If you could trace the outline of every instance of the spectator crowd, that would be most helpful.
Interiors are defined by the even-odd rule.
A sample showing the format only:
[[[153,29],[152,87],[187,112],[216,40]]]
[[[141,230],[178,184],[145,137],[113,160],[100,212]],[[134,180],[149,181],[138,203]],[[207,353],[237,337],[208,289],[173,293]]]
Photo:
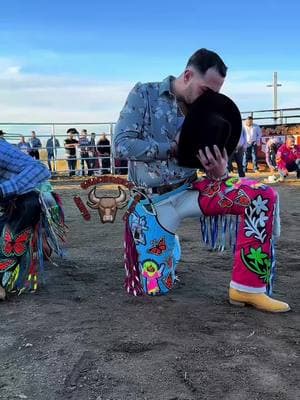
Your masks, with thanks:
[[[67,137],[63,142],[62,147],[58,137],[52,134],[45,142],[45,147],[42,146],[42,142],[37,136],[36,132],[32,131],[28,141],[24,135],[20,135],[20,139],[17,146],[20,150],[38,160],[40,160],[40,151],[45,148],[47,155],[47,161],[48,167],[53,177],[57,172],[57,162],[63,159],[65,159],[67,166],[67,171],[70,178],[76,175],[84,176],[88,176],[114,173],[120,175],[126,175],[128,171],[127,168],[127,161],[112,158],[110,137],[104,132],[100,133],[98,141],[94,132],[89,135],[87,130],[83,128],[80,132],[75,128],[69,128],[66,132]],[[271,173],[269,182],[283,181],[292,172],[296,172],[297,179],[300,179],[300,146],[295,143],[295,137],[287,134],[283,136],[270,136],[264,146],[265,162]],[[252,163],[252,172],[259,173],[258,158],[258,152],[262,145],[262,130],[260,126],[254,123],[252,115],[244,121],[239,142],[234,152],[229,159],[228,164],[229,173],[234,171],[233,163],[236,163],[236,170],[239,177],[245,177],[249,169],[248,164]],[[58,158],[58,149],[64,149],[65,158]],[[281,137],[285,137],[285,143],[284,144]],[[0,130],[0,135],[3,136],[4,132]]]
[[[49,170],[53,176],[57,174],[58,170],[57,164],[60,163],[60,171],[61,169],[61,161],[65,160],[68,173],[70,177],[77,175],[86,176],[116,173],[116,174],[127,175],[127,162],[115,159],[112,159],[111,148],[111,143],[108,135],[104,132],[100,133],[98,141],[94,132],[89,135],[86,129],[82,129],[79,134],[76,128],[69,128],[66,133],[67,138],[61,141],[61,136],[58,137],[52,134],[45,141],[45,146],[44,146],[34,130],[29,138],[24,135],[20,135],[19,140],[15,145],[23,152],[40,161],[40,151],[45,150],[47,157],[46,159]],[[4,138],[6,132],[0,131],[0,135]]]
[[[270,136],[267,141],[264,149],[265,157],[265,162],[272,174],[269,178],[269,182],[283,181],[288,176],[290,172],[296,172],[297,179],[300,179],[300,146],[296,144],[295,136],[287,134],[285,136],[285,143],[280,136]],[[236,164],[239,177],[244,177],[248,171],[248,165],[251,161],[253,172],[258,173],[259,171],[258,160],[258,150],[262,144],[262,131],[261,127],[253,122],[253,117],[249,116],[244,122],[242,128],[241,136],[236,149],[229,159],[228,166],[229,172],[233,171],[233,162],[237,163]],[[274,175],[278,171],[279,176]]]

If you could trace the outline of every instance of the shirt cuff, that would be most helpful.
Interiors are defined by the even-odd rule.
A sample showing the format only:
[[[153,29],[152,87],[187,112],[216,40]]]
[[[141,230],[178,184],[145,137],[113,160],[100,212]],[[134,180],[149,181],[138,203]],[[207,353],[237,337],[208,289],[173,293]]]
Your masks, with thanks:
[[[18,189],[15,183],[10,180],[8,180],[0,185],[0,189],[2,194],[2,198],[4,199],[7,197],[13,196],[17,194],[18,190]]]

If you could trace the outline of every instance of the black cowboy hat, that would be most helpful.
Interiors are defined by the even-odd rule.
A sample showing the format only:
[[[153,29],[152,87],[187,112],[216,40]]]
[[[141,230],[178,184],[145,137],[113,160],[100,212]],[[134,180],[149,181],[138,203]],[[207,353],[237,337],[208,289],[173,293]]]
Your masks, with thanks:
[[[203,168],[197,156],[199,149],[205,150],[207,145],[213,153],[213,145],[217,145],[221,151],[226,148],[229,157],[233,153],[239,141],[242,129],[242,123],[240,111],[234,102],[228,96],[208,90],[192,103],[189,108],[187,114],[183,123],[179,140],[177,157],[179,165],[192,168]]]

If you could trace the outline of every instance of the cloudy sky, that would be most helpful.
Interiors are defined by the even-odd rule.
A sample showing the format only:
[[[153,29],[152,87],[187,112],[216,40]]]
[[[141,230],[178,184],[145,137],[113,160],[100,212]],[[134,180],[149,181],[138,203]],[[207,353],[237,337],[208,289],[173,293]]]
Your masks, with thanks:
[[[145,2],[141,0],[124,0],[105,2],[101,0],[87,0],[83,2],[64,0],[56,1],[11,0],[1,4],[0,29],[0,124],[6,122],[104,122],[115,121],[130,89],[138,81],[158,81],[171,74],[177,76],[181,73],[189,56],[199,47],[206,47],[219,53],[229,68],[227,80],[222,92],[232,97],[242,111],[273,108],[273,91],[265,85],[272,83],[273,72],[277,70],[279,81],[283,85],[278,90],[278,103],[280,108],[300,107],[300,2],[293,0],[280,1],[274,0],[253,0],[249,2],[239,2],[235,0],[209,1],[190,0],[186,2],[175,0]]]

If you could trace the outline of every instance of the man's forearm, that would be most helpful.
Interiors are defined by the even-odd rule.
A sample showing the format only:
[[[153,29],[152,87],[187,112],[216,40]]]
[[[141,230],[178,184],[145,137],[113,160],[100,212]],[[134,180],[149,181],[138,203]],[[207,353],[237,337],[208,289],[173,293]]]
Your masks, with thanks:
[[[20,173],[9,179],[0,185],[0,189],[4,198],[25,193],[35,189],[38,185],[47,180],[51,175],[47,168],[41,163],[37,162],[36,164],[32,164],[23,169]]]
[[[171,147],[170,143],[158,143],[151,139],[147,140],[143,140],[123,135],[123,137],[117,137],[114,143],[115,154],[116,158],[122,159],[126,159],[140,161],[149,161],[157,159],[164,160],[168,159]]]

